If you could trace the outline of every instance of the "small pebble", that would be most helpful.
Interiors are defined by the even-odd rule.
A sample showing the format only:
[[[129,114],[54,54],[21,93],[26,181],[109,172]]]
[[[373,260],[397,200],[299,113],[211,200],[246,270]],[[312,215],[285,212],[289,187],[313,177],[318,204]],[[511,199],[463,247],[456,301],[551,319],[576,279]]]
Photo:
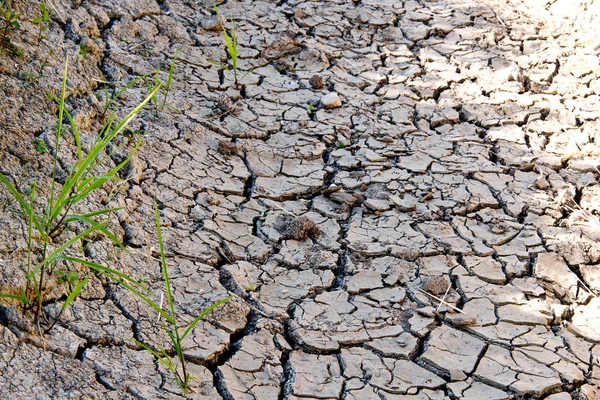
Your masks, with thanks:
[[[333,92],[325,95],[321,98],[321,102],[324,108],[327,109],[332,109],[341,107],[342,103],[337,93]]]

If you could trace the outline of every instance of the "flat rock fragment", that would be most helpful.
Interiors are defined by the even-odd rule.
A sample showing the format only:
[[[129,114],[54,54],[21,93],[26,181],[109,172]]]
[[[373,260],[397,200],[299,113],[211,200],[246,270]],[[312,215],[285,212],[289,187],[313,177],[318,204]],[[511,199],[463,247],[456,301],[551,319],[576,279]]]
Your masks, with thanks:
[[[290,364],[295,371],[292,389],[292,393],[299,397],[308,397],[320,399],[334,399],[339,398],[342,390],[344,380],[341,373],[341,367],[336,357],[328,355],[315,355],[306,353],[299,351],[293,351],[290,356]]]
[[[511,304],[503,305],[498,308],[498,315],[500,320],[514,324],[537,325],[546,325],[554,318],[550,309],[541,309],[530,303],[527,303],[522,305]]]
[[[362,343],[374,339],[397,336],[404,331],[399,322],[399,316],[390,309],[383,307],[378,303],[361,296],[356,296],[351,299],[346,291],[333,291],[320,294],[312,300],[307,299],[298,304],[295,308],[293,319],[290,324],[290,333],[295,340],[309,348],[319,350],[331,350],[338,349],[341,345]]]
[[[542,395],[557,387],[561,387],[561,381],[557,372],[538,362],[533,360],[518,350],[511,351],[496,345],[490,345],[481,361],[473,374],[483,382],[494,386],[513,390],[521,394],[531,394],[537,396]]]
[[[205,190],[211,188],[218,191],[228,193],[243,194],[244,183],[250,175],[249,171],[240,158],[232,157],[225,159],[213,148],[217,147],[219,140],[218,136],[206,133],[193,135],[187,140],[175,141],[173,145],[185,152],[176,158],[168,170],[158,175],[157,182],[186,197],[192,197],[194,190]]]
[[[260,291],[257,296],[258,299],[266,311],[275,315],[287,315],[287,308],[295,301],[303,298],[310,293],[330,286],[333,282],[335,278],[334,274],[329,270],[323,271],[309,269],[304,271],[290,270],[283,268],[270,266],[270,268],[265,268],[266,272],[276,274],[274,278],[261,281],[260,286]]]
[[[459,286],[464,293],[467,299],[486,298],[499,305],[508,304],[522,304],[526,302],[525,294],[518,288],[510,284],[500,285],[488,283],[477,277],[462,274],[458,276]]]
[[[354,347],[355,348],[343,349],[341,353],[341,360],[343,367],[343,374],[346,379],[358,378],[368,385],[390,394],[403,394],[414,393],[419,389],[435,389],[440,387],[445,384],[445,381],[434,374],[411,361],[405,360],[398,360],[391,358],[381,357],[370,351],[362,348]]]
[[[365,272],[360,272],[354,275],[348,280],[347,285],[347,289],[350,294],[355,294],[367,290],[371,289],[375,289],[383,287],[383,284],[381,274],[375,271],[363,271]]]
[[[486,343],[476,337],[444,325],[431,332],[426,351],[422,354],[422,359],[429,364],[444,371],[452,376],[459,370],[468,375],[472,372]]]
[[[281,391],[280,384],[284,377],[283,368],[280,361],[282,352],[268,324],[261,326],[258,332],[242,339],[241,347],[236,352],[219,370],[223,377],[225,386],[235,399],[249,399],[266,400],[276,398]]]
[[[578,278],[569,268],[562,257],[555,253],[539,253],[535,268],[535,275],[542,280],[542,284],[555,291],[560,296],[572,301],[577,296],[578,282]]]
[[[449,224],[438,222],[430,222],[426,223],[418,224],[420,230],[430,237],[434,239],[438,242],[447,246],[453,254],[466,254],[468,255],[473,254],[473,250],[470,244],[465,240],[459,236],[457,234]]]
[[[112,386],[120,389],[124,391],[128,391],[137,395],[147,397],[156,396],[159,398],[167,398],[167,393],[162,393],[158,389],[162,378],[154,362],[154,357],[148,352],[144,350],[135,350],[125,347],[93,347],[86,350],[83,356],[83,362],[94,369],[102,380]]]
[[[455,324],[463,326],[467,329],[470,327],[480,327],[494,325],[497,319],[495,312],[495,306],[488,298],[475,298],[465,303],[462,308],[463,313],[450,313],[445,316]]]
[[[465,266],[477,276],[483,280],[490,283],[499,284],[505,283],[506,280],[506,276],[503,271],[502,266],[498,261],[487,257],[481,257],[469,256],[464,258]]]
[[[397,214],[392,211],[375,216],[350,217],[351,219],[346,239],[350,248],[360,253],[371,255],[384,255],[389,251],[395,256],[401,258],[412,259],[424,255],[433,255],[441,252],[437,247],[433,240],[426,238],[423,234],[416,230],[406,221],[402,221]]]
[[[63,312],[59,320],[60,324],[67,327],[81,337],[93,343],[100,345],[106,345],[110,344],[119,345],[130,345],[133,341],[132,323],[119,310],[112,301],[96,301],[75,301],[67,308]],[[56,303],[56,310],[50,310],[50,315],[57,315],[59,311],[58,305],[63,305]]]
[[[491,400],[507,400],[511,398],[510,394],[503,391],[494,387],[478,382],[473,382],[469,388],[462,393],[462,397],[459,397],[463,400],[478,400],[482,399]]]
[[[410,359],[412,355],[417,351],[418,339],[407,332],[403,332],[399,336],[372,340],[366,343],[365,342],[365,347],[378,352],[387,357],[394,357],[406,359]]]
[[[600,316],[597,311],[600,306],[600,298],[595,297],[586,305],[578,305],[574,308],[574,312],[571,323],[567,323],[567,329],[571,330],[574,333],[582,337],[595,342],[600,341]]]

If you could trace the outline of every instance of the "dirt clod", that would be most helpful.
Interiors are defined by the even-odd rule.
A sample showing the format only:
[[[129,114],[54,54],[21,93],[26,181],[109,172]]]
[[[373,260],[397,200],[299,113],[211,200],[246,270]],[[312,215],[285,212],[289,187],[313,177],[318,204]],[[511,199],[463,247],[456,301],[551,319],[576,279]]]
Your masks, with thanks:
[[[234,143],[227,141],[220,141],[218,146],[218,150],[220,154],[227,156],[236,155],[239,153],[239,149],[237,145]]]
[[[321,89],[324,87],[322,75],[313,75],[309,80],[309,82],[312,88],[315,89]]]
[[[428,292],[435,295],[443,295],[446,291],[449,285],[449,281],[446,277],[442,276],[436,276],[429,278],[425,281],[423,289]]]
[[[300,241],[305,240],[309,238],[314,239],[318,238],[321,234],[321,230],[313,221],[306,217],[283,216],[276,222],[275,229],[280,232],[283,240],[288,240],[290,239]]]

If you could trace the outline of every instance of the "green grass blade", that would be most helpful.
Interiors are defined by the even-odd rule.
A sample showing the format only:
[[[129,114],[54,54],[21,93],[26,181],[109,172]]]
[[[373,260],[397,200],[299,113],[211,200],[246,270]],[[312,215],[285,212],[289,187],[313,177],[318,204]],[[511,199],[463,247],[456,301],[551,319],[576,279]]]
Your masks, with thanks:
[[[26,215],[32,216],[32,220],[38,231],[43,235],[43,230],[42,226],[38,220],[33,213],[32,205],[28,204],[27,202],[18,191],[14,185],[0,172],[0,180],[9,190],[13,196],[17,200]]]
[[[4,294],[0,293],[0,298],[7,298],[20,300],[22,302],[26,304],[27,303],[26,298],[24,298],[23,294],[19,295]]]
[[[146,84],[148,91],[151,92],[153,91],[153,87],[151,83],[148,81],[147,80]],[[152,104],[156,105],[156,101],[155,98],[152,98]]]
[[[155,223],[157,228],[157,232],[159,243],[159,247],[161,259],[161,266],[165,283],[167,298],[172,316],[175,317],[175,311],[171,288],[168,273],[165,255],[164,249],[163,240],[161,229],[158,209],[157,207],[156,200],[154,200],[155,218]]]
[[[115,270],[80,258],[68,256],[57,256],[54,260],[62,260],[80,263],[97,272],[106,275],[138,297],[162,315],[169,323],[174,324],[175,322],[174,318],[157,305],[156,303],[151,300],[145,295],[133,287],[132,284],[139,287],[146,291],[146,288],[138,282],[125,274]],[[132,283],[131,285],[127,283],[126,282]]]
[[[70,221],[78,220],[88,224],[91,226],[98,226],[97,230],[99,231],[109,238],[111,241],[122,249],[125,249],[125,247],[119,239],[113,233],[103,226],[101,226],[94,220],[83,215],[69,215]]]
[[[57,204],[64,204],[65,200],[69,195],[72,189],[77,183],[83,174],[87,171],[89,166],[92,165],[99,155],[102,150],[128,125],[131,120],[137,116],[145,106],[160,89],[160,84],[137,106],[107,135],[95,145],[87,156],[78,167],[74,174],[70,176],[65,183],[57,201]],[[60,212],[61,209],[57,207],[52,207],[53,209],[51,217],[56,218]]]
[[[106,122],[101,129],[98,134],[98,135],[95,140],[94,145],[100,141],[106,136],[106,132],[110,131],[116,117],[114,110],[108,116]]]
[[[179,340],[183,341],[184,339],[199,321],[205,317],[216,308],[221,305],[228,301],[233,297],[229,296],[213,304],[205,310],[193,320],[187,328],[184,333]]]
[[[121,179],[116,177],[107,175],[105,175],[98,177],[92,177],[88,182],[88,186],[82,187],[80,191],[77,191],[78,194],[76,196],[72,196],[67,199],[70,205],[72,206],[78,203],[82,200],[86,198],[93,192],[103,186],[106,182],[111,181],[118,181]]]
[[[67,110],[66,114],[70,123],[70,125],[72,129],[77,150],[77,163],[81,162],[82,156],[80,137],[77,127],[72,117],[68,111]]]
[[[227,50],[229,54],[232,58],[232,62],[234,69],[236,66],[236,50],[231,39],[231,38],[228,33],[224,30],[223,35],[224,33],[224,39],[226,44]]]
[[[179,355],[181,349],[180,344],[176,337],[172,332],[171,330],[167,329],[165,329],[178,355]]]
[[[219,67],[223,69],[228,70],[229,68],[228,66],[222,63],[216,61],[210,60],[208,60],[208,62]]]
[[[254,68],[252,68],[246,72],[240,79],[240,81],[242,80],[253,71]]]
[[[66,113],[68,119],[70,123],[71,128],[72,128],[77,149],[77,157],[79,163],[81,160],[81,146],[79,133],[76,125],[72,117],[68,111]],[[48,98],[56,103],[60,106],[61,105],[61,101],[57,98],[52,93],[48,92]]]
[[[33,210],[30,206],[28,217],[28,226],[27,249],[26,274],[27,277],[29,275],[31,267],[32,253],[33,231]],[[34,205],[35,199],[36,184],[34,180],[30,196],[30,204]],[[26,286],[27,287],[26,291],[28,291],[30,282],[28,280]]]
[[[159,359],[162,358],[162,355],[161,355],[157,352],[151,348],[147,345],[133,338],[134,342],[149,352],[157,358]]]
[[[61,308],[62,311],[64,311],[76,297],[81,291],[85,285],[86,285],[90,278],[89,274],[86,278],[78,283],[69,295],[66,300],[63,304]]]
[[[130,153],[127,158],[120,163],[116,166],[106,175],[99,177],[95,177],[96,181],[93,181],[93,177],[88,179],[77,188],[78,195],[72,198],[71,204],[73,205],[77,203],[88,196],[92,192],[96,190],[109,180],[119,180],[121,179],[114,176],[129,163],[145,139],[145,135],[139,138],[134,148]],[[89,185],[86,187],[83,185],[85,184]],[[88,182],[93,182],[92,185]]]
[[[110,213],[116,211],[122,210],[125,207],[113,207],[115,208],[110,208],[104,209],[89,213],[83,214],[80,215],[87,218],[91,218],[93,217]],[[69,216],[66,221],[71,221]]]
[[[118,283],[138,297],[163,316],[171,325],[176,323],[175,319],[171,316],[158,305],[143,294],[130,285],[122,281],[116,280]]]
[[[114,149],[112,152],[101,157],[96,158],[95,162],[88,166],[86,171],[81,175],[75,189],[76,194],[80,192],[82,188],[86,186],[96,178],[98,177],[93,175],[93,173],[98,166],[99,166],[105,161],[109,159],[116,154],[125,147],[126,143],[124,142]],[[91,174],[91,178],[87,176]],[[110,176],[110,173],[107,175],[105,176]]]
[[[95,271],[106,275],[119,277],[121,279],[137,286],[144,290],[147,290],[143,285],[134,279],[125,274],[118,271],[102,265],[77,257],[69,256],[66,255],[56,256],[55,260],[61,260],[68,261],[82,264]]]
[[[75,188],[75,192],[78,193],[80,192],[82,188],[88,185],[96,179],[101,178],[102,178],[102,176],[98,177],[94,176],[90,176],[92,177],[87,177],[81,181],[81,183]],[[71,196],[71,198],[75,197],[76,196]],[[87,175],[88,174],[84,175],[87,176]]]
[[[49,264],[57,259],[57,256],[61,254],[65,249],[70,248],[72,244],[92,233],[100,229],[98,227],[102,227],[108,223],[108,221],[104,221],[90,227],[79,234],[70,239],[57,248],[32,270],[30,274],[26,279],[31,279],[40,269]]]
[[[162,355],[157,352],[151,348],[147,345],[135,339],[133,339],[135,343],[143,348],[149,352],[155,357],[173,373],[175,373],[176,369],[176,368],[171,359],[163,349],[160,350],[164,353]]]
[[[62,134],[62,129],[65,106],[65,102],[68,68],[68,57],[65,64],[62,88],[61,89],[61,97],[59,103],[59,110],[58,125],[56,133],[56,138],[54,152],[50,197],[47,206],[47,213],[45,223],[45,231],[47,235],[50,230],[53,219],[51,215],[54,209],[54,203],[56,175],[58,160],[58,155],[60,144],[60,138]]]
[[[165,100],[164,98],[164,103],[166,103],[167,97],[167,95],[170,89],[172,84],[172,80],[174,73],[174,69],[175,65],[178,55],[179,49],[177,49],[171,62],[168,77],[167,82],[164,88],[164,94]]]
[[[236,28],[235,21],[232,14],[232,16],[230,20],[232,24],[231,34],[232,38],[231,37],[232,45],[232,51],[233,51],[231,55],[232,57],[232,63],[234,70],[237,70],[237,63],[238,59],[237,54],[237,33]]]
[[[114,97],[115,100],[119,98],[122,94],[124,92],[130,88],[138,82],[146,78],[150,74],[145,74],[136,78],[131,81],[120,90],[118,91]]]
[[[235,69],[237,63],[237,59],[236,48],[232,39],[229,35],[223,19],[216,5],[214,7],[218,20],[221,21],[224,40],[226,45],[227,50],[229,54],[232,58],[233,65]],[[232,33],[235,38],[235,25]]]
[[[143,75],[138,77],[132,80],[126,85],[117,92],[108,102],[105,107],[107,111],[113,103],[115,103],[122,94],[124,92],[135,85],[138,82],[147,78],[149,74],[145,74]],[[107,97],[109,96],[104,95]]]

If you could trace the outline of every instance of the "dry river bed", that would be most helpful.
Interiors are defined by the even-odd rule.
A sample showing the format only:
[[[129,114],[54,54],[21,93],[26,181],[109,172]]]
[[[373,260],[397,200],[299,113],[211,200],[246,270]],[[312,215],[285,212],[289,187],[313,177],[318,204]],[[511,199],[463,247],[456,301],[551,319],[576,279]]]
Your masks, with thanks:
[[[128,180],[91,199],[86,207],[124,207],[112,217],[111,226],[130,250],[119,254],[104,239],[89,242],[84,252],[88,258],[146,280],[157,295],[163,287],[153,215],[153,197],[159,204],[178,313],[188,320],[229,293],[235,298],[212,313],[194,329],[184,346],[195,380],[188,398],[237,400],[314,399],[377,400],[600,399],[600,272],[600,185],[598,179],[600,131],[600,2],[596,0],[417,0],[280,0],[276,1],[230,0],[219,5],[221,15],[236,17],[240,77],[250,69],[237,88],[231,74],[210,62],[228,62],[223,37],[210,0],[49,0],[50,24],[40,42],[37,25],[26,19],[13,39],[24,51],[23,58],[0,53],[0,112],[2,169],[25,182],[50,175],[57,109],[43,91],[58,91],[65,59],[69,56],[68,107],[89,143],[104,118],[103,107],[112,90],[160,66],[163,81],[174,53],[179,50],[166,108],[149,107],[132,123],[130,134],[146,132],[147,138],[128,168]],[[163,366],[133,342],[167,345],[153,310],[123,288],[96,275],[50,333],[44,337],[28,334],[18,306],[5,302],[0,309],[0,399],[178,399],[181,392]],[[23,285],[22,268],[27,246],[24,219],[14,212],[7,192],[0,193],[0,282],[3,287]],[[68,285],[52,282],[44,309],[55,317],[68,292]],[[132,86],[117,102],[121,110],[131,109],[149,93],[145,84]],[[30,20],[39,13],[36,2],[12,2]],[[73,163],[73,152],[61,151],[60,169]],[[32,139],[42,140],[51,151],[39,155]]]

